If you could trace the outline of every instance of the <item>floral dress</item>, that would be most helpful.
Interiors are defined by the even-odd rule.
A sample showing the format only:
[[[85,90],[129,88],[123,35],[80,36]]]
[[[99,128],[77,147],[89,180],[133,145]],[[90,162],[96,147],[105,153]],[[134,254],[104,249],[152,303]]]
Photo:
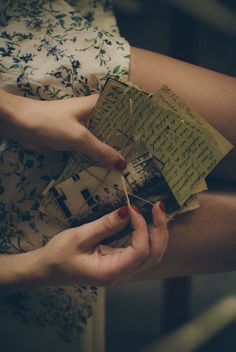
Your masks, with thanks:
[[[107,77],[111,74],[127,78],[130,48],[126,40],[120,37],[109,0],[87,0],[83,1],[41,0],[0,1],[0,88],[15,94],[43,100],[60,99],[100,92]],[[44,155],[21,147],[16,141],[0,141],[0,253],[6,254],[27,252],[45,245],[51,237],[63,229],[38,210],[42,192],[51,179],[57,176],[68,158],[68,152],[51,152]],[[52,287],[42,289],[33,293],[23,292],[0,296],[0,350],[5,352],[49,350],[54,351],[59,346],[59,351],[75,351],[71,346],[79,346],[79,339],[88,318],[92,313],[93,304],[96,300],[96,287]]]

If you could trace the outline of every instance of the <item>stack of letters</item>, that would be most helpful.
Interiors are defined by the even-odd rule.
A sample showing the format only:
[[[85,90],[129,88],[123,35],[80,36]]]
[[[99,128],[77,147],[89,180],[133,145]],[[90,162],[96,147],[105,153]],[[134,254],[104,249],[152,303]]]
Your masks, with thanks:
[[[58,179],[51,181],[44,193],[40,209],[57,222],[69,226],[79,225],[97,218],[127,203],[127,196],[130,203],[139,205],[144,215],[149,219],[152,206],[156,201],[161,199],[164,203],[168,218],[173,219],[176,214],[195,209],[199,206],[197,194],[207,189],[205,178],[231,149],[232,145],[217,131],[197,113],[195,112],[168,87],[164,86],[154,94],[149,94],[142,89],[128,82],[119,81],[109,78],[99,99],[91,120],[90,130],[101,140],[115,148],[124,156],[128,163],[127,168],[121,173],[115,170],[103,168],[94,161],[79,153],[73,153]]]

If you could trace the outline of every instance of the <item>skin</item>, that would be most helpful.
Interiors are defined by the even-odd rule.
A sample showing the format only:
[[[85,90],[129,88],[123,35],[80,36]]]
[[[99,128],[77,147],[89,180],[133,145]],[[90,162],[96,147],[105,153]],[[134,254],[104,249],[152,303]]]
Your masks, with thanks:
[[[169,227],[170,238],[168,248],[165,253],[167,244],[168,234],[165,218],[157,203],[153,209],[154,230],[148,229],[141,215],[132,209],[129,215],[134,231],[132,246],[124,253],[119,249],[105,248],[105,256],[98,256],[98,246],[101,239],[107,236],[107,224],[103,230],[101,236],[97,234],[98,223],[91,223],[79,228],[64,231],[52,239],[47,246],[29,253],[9,256],[4,255],[0,256],[0,286],[5,290],[47,286],[53,284],[76,284],[110,285],[133,279],[139,280],[233,270],[236,268],[235,250],[234,250],[236,226],[235,214],[236,206],[236,193],[234,183],[236,179],[236,171],[232,167],[235,162],[235,148],[230,154],[215,170],[214,176],[222,180],[232,180],[232,190],[222,191],[218,188],[212,192],[206,192],[199,197],[201,206],[198,210],[178,217]],[[80,150],[94,157],[105,166],[113,167],[121,156],[92,136],[86,128],[96,97],[75,98],[65,101],[41,102],[19,97],[13,99],[11,95],[0,91],[0,98],[5,94],[4,104],[0,108],[0,123],[3,136],[17,139],[24,144],[36,144],[36,147],[45,147],[58,150]],[[235,100],[236,82],[234,78],[223,75],[137,48],[131,50],[130,81],[140,85],[150,92],[158,89],[164,84],[168,85],[189,104],[200,113],[234,144],[236,144],[236,104]],[[101,227],[108,221],[109,235],[117,232],[119,216],[111,215],[100,219]],[[64,133],[64,119],[71,122]],[[93,238],[86,247],[83,242],[85,238]],[[36,116],[33,122],[31,116]],[[113,216],[112,222],[109,216]],[[64,105],[68,104],[64,110]]]
[[[171,277],[189,276],[194,275],[231,271],[236,269],[235,249],[236,245],[236,187],[228,191],[222,190],[205,192],[199,196],[200,208],[191,212],[178,216],[174,222],[169,227],[169,241],[167,249],[160,264],[148,269],[137,275],[133,280],[137,281],[144,280],[150,280]]]
[[[0,117],[1,135],[7,138],[11,138],[20,141],[22,145],[32,147],[38,151],[55,150],[81,151],[91,156],[95,159],[102,165],[106,167],[114,167],[118,159],[124,160],[120,153],[97,139],[87,128],[90,116],[94,108],[98,98],[97,94],[86,97],[82,97],[55,101],[39,101],[10,94],[0,90]]]
[[[166,225],[166,218],[157,202],[153,208],[152,212],[153,216],[153,226],[149,229],[143,217],[136,208],[132,208],[125,207],[126,215],[121,217],[119,211],[115,211],[95,221],[76,228],[66,230],[53,237],[53,238],[45,247],[22,254],[0,256],[0,292],[11,292],[20,289],[35,289],[47,286],[56,285],[86,285],[107,286],[121,283],[127,281],[137,273],[160,262],[166,248],[168,240],[168,233]],[[130,221],[133,229],[131,245],[125,248],[113,248],[103,245],[99,245],[102,240],[109,237],[125,228]]]

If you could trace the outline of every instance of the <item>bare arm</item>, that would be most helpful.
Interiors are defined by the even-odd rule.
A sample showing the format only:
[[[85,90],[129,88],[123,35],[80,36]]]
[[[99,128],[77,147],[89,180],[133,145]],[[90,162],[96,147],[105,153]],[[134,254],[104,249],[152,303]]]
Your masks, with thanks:
[[[18,290],[22,289],[35,288],[39,287],[42,283],[43,276],[45,275],[44,268],[40,266],[40,250],[35,250],[27,253],[17,254],[4,254],[0,255],[0,292],[9,292]]]
[[[118,151],[98,140],[88,129],[89,119],[99,96],[96,94],[85,97],[72,98],[64,100],[48,101],[40,101],[14,95],[0,89],[0,137],[3,137],[17,140],[22,144],[26,146],[32,146],[36,149],[43,150],[41,149],[79,151],[91,156],[102,165],[108,167],[114,167],[120,170],[126,168],[126,163],[124,159]]]
[[[45,247],[27,253],[19,254],[0,255],[0,292],[9,292],[24,289],[36,289],[42,287],[54,285],[87,285],[106,286],[127,281],[136,274],[146,268],[158,264],[161,260],[164,252],[167,246],[168,238],[168,233],[166,225],[166,218],[159,203],[155,204],[152,211],[153,217],[153,225],[152,229],[148,229],[147,225],[142,215],[136,207],[130,207],[126,206],[118,210],[104,216],[97,220],[79,227],[66,230],[53,237]],[[128,225],[130,220],[133,229],[131,245],[125,248],[114,248],[100,244],[101,241],[110,236],[121,231]]]

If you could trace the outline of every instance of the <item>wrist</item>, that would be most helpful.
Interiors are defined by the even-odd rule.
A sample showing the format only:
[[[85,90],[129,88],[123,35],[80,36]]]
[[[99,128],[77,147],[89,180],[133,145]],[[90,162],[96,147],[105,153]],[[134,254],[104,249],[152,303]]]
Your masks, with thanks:
[[[0,89],[0,137],[19,140],[24,139],[25,130],[31,129],[31,124],[32,118],[27,118],[28,114],[32,107],[32,104],[37,103],[34,100],[20,96],[11,94],[7,92]]]
[[[9,128],[13,122],[15,118],[16,112],[14,101],[14,96],[2,90],[0,90],[0,125],[1,137],[9,137],[9,132],[10,132]]]
[[[22,254],[20,260],[20,264],[18,269],[17,276],[19,281],[19,285],[25,288],[25,289],[38,288],[44,287],[46,285],[47,273],[47,267],[46,263],[43,259],[43,247],[35,250]]]
[[[20,290],[25,290],[38,289],[43,287],[47,285],[48,280],[47,279],[48,274],[47,267],[46,263],[44,262],[42,254],[43,248],[41,248],[25,253],[19,254],[1,255],[0,258],[1,269],[0,272],[0,292],[10,292]]]

